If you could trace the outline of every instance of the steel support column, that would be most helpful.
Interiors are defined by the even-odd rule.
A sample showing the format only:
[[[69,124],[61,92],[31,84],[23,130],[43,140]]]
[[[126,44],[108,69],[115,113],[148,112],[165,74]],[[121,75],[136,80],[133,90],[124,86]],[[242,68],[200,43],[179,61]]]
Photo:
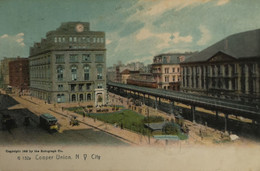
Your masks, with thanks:
[[[228,126],[228,114],[225,114],[225,120],[224,118],[225,122],[225,134],[227,132]]]
[[[171,110],[171,114],[174,114],[174,101],[171,101],[170,104]]]
[[[157,97],[155,97],[155,108],[157,111]]]
[[[145,106],[145,93],[143,93],[143,103]]]
[[[191,110],[193,122],[194,124],[196,122],[195,115],[195,108],[196,108],[193,104],[191,107]]]

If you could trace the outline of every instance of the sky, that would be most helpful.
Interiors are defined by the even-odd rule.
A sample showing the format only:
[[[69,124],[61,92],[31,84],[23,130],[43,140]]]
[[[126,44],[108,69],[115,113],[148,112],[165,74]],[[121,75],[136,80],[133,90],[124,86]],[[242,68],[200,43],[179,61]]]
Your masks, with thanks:
[[[185,52],[194,51],[200,51],[222,39],[232,34],[260,28],[260,0],[156,0],[0,0],[0,60],[4,57],[14,57],[18,56],[25,57],[29,57],[29,49],[35,42],[39,42],[41,38],[45,38],[47,32],[58,28],[62,22],[77,21],[86,22],[90,22],[90,29],[94,31],[104,31],[106,34],[107,66],[111,66],[120,60],[124,63],[136,62],[139,61],[147,64],[152,63],[153,56],[163,53]]]

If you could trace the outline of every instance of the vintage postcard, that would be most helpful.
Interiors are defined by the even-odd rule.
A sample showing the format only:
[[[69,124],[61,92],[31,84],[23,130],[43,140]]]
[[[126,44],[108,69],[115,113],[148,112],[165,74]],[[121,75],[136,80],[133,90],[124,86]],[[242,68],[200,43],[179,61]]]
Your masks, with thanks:
[[[49,171],[73,170],[120,171],[161,171],[260,171],[260,131],[260,19],[259,1],[226,0],[65,0],[0,0],[0,171],[36,170]]]

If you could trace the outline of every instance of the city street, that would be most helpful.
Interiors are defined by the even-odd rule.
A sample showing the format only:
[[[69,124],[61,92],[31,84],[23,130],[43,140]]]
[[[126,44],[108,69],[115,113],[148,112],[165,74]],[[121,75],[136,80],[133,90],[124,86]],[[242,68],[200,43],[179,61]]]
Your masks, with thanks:
[[[189,139],[184,141],[168,141],[155,139],[151,137],[144,136],[140,134],[105,123],[91,118],[81,116],[66,110],[61,111],[64,104],[55,105],[51,104],[47,104],[42,100],[27,96],[12,96],[19,104],[9,107],[8,110],[0,110],[1,114],[5,114],[9,113],[12,117],[16,119],[17,128],[11,129],[11,132],[0,130],[0,144],[5,145],[39,144],[47,145],[51,145],[55,144],[59,145],[106,145],[111,146],[124,145],[144,145],[163,146],[167,145],[176,146],[182,145],[182,146],[205,145],[217,145],[223,141],[223,132],[195,123],[193,123],[187,120],[183,123],[189,127]],[[56,117],[60,126],[60,128],[58,132],[51,134],[39,126],[39,115],[43,113],[49,113]],[[130,103],[128,99],[114,94],[110,93],[110,103],[128,107]],[[239,145],[248,144],[254,145],[258,144],[252,140],[241,138],[238,140],[232,141],[230,145]],[[169,120],[172,117],[163,112],[146,106],[149,110],[151,115],[157,115]],[[69,123],[72,116],[76,116],[80,123],[80,126],[71,126]],[[31,119],[31,124],[27,127],[23,125],[24,117],[28,115]],[[134,111],[142,111],[143,106],[136,106]],[[73,104],[76,106],[79,104]],[[145,114],[141,112],[141,114]]]
[[[0,145],[29,145],[27,144],[51,145],[57,144],[58,145],[70,144],[77,145],[107,145],[111,146],[116,145],[127,145],[128,143],[121,140],[117,138],[102,131],[93,128],[93,127],[83,124],[73,127],[69,125],[70,118],[62,116],[47,109],[52,105],[44,104],[38,105],[37,102],[41,102],[36,99],[31,100],[35,103],[33,103],[26,99],[28,98],[14,97],[20,104],[9,108],[9,110],[0,110],[1,115],[8,114],[16,120],[17,128],[12,128],[9,133],[7,130],[0,130]],[[53,133],[51,134],[39,126],[39,118],[38,116],[43,113],[49,113],[55,116],[58,120],[58,122],[61,126],[59,132]],[[30,125],[26,127],[23,125],[24,117],[29,115],[30,119]],[[1,123],[0,125],[1,129],[2,127]]]

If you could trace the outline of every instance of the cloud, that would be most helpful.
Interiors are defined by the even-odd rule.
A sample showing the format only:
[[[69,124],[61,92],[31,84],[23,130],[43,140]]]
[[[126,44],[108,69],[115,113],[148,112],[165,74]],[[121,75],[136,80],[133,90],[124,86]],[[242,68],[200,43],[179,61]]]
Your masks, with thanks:
[[[110,44],[112,41],[108,39],[106,39],[106,45]]]
[[[24,38],[22,37],[24,37],[24,33],[19,33],[15,35],[11,35],[5,34],[0,37],[2,39],[1,43],[4,44],[2,43],[9,44],[14,44],[12,45],[18,44],[18,45],[23,47],[24,46],[25,46],[24,42]]]
[[[174,38],[173,41],[174,43],[185,42],[187,43],[192,42],[192,36],[191,35],[185,36],[180,36],[180,33],[178,32],[176,32],[172,34]]]
[[[153,59],[153,56],[145,56],[147,57],[138,58],[127,61],[126,63],[140,62],[147,63],[147,62],[151,63]]]
[[[205,26],[201,25],[200,25],[199,29],[201,33],[201,37],[200,40],[197,41],[197,45],[201,45],[199,46],[204,45],[209,41],[210,41],[212,36],[210,32]]]
[[[5,34],[0,37],[1,38],[7,38],[8,36],[9,35]]]
[[[155,36],[155,34],[151,33],[149,29],[144,28],[140,30],[138,34],[137,32],[136,39],[140,41],[148,38],[151,37]]]
[[[138,9],[140,10],[136,10],[136,16],[140,16],[142,18],[143,14],[145,16],[154,16],[162,14],[167,11],[174,9],[176,10],[180,10],[186,7],[191,6],[195,6],[206,3],[214,0],[165,0],[147,1],[139,0],[133,8]]]
[[[168,47],[170,46],[170,42],[173,42],[174,44],[183,43],[188,43],[192,42],[192,37],[191,35],[185,36],[180,36],[180,34],[179,32],[175,32],[171,34],[172,33],[152,33],[149,29],[145,28],[142,28],[136,35],[136,39],[140,41],[150,38],[157,38],[159,43],[157,46],[159,48],[163,48]]]
[[[219,6],[221,6],[229,2],[229,0],[219,0],[216,5]]]
[[[1,56],[11,57],[20,56],[24,56],[28,53],[28,49],[26,47],[25,49],[24,37],[24,33],[17,33],[19,34],[11,35],[5,34],[1,36],[0,37],[0,48]]]
[[[24,35],[24,33],[19,33],[15,36],[19,37],[23,37]]]

